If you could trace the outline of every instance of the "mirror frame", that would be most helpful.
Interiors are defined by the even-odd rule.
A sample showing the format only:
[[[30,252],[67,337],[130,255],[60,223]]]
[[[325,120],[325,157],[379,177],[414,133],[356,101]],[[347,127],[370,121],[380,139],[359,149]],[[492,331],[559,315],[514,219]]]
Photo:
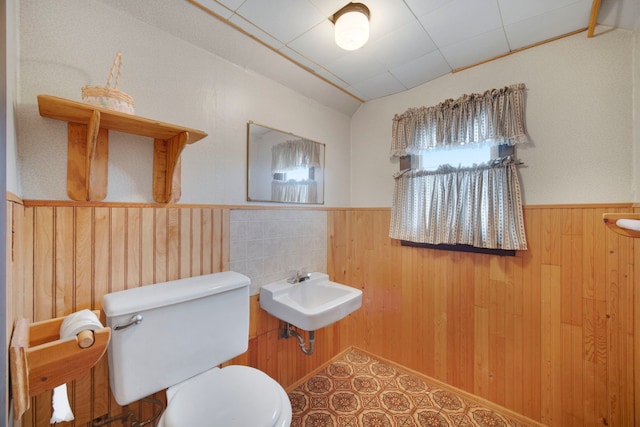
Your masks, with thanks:
[[[326,146],[326,144],[288,132],[252,121],[247,121],[247,139],[246,172],[246,200],[249,202],[261,202],[309,205],[324,205],[325,195]],[[252,126],[256,126],[264,129],[268,132],[276,132],[282,135],[281,142],[284,142],[293,138],[297,139],[301,139],[314,142],[322,147],[320,157],[321,171],[322,179],[318,181],[320,184],[317,194],[318,198],[318,202],[301,202],[274,200],[271,198],[261,197],[255,194],[255,184],[252,189],[252,180],[256,179],[256,173],[252,174],[252,154],[256,150],[255,145],[252,151],[252,145],[258,142],[252,140]],[[270,171],[272,159],[269,155],[269,158],[263,160],[268,162]],[[269,175],[269,179],[273,179],[273,175]],[[254,165],[253,170],[257,167]],[[274,142],[273,146],[277,145]]]

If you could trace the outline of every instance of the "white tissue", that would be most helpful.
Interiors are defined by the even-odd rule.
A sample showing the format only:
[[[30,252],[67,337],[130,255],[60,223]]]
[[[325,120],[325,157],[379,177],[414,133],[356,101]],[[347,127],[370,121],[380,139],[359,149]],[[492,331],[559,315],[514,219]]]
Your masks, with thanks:
[[[53,410],[53,414],[49,424],[60,422],[71,421],[75,419],[68,401],[67,390],[66,384],[63,385],[56,387],[53,392],[52,402]]]
[[[103,328],[103,326],[97,317],[92,311],[85,309],[66,316],[61,325],[60,330],[60,339],[64,340],[75,337],[81,332],[85,330],[90,330],[94,331]],[[54,389],[52,398],[53,414],[50,423],[70,421],[74,420],[74,416],[71,409],[68,399],[66,383]]]
[[[630,230],[636,231],[640,231],[640,220],[624,219],[619,219],[615,222],[618,227]]]

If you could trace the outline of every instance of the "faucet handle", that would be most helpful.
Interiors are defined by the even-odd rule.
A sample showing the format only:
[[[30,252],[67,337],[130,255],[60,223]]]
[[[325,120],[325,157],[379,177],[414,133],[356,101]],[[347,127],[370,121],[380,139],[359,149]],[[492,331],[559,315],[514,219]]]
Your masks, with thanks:
[[[298,270],[290,270],[289,269],[288,274],[287,282],[292,284],[298,282],[299,274]]]

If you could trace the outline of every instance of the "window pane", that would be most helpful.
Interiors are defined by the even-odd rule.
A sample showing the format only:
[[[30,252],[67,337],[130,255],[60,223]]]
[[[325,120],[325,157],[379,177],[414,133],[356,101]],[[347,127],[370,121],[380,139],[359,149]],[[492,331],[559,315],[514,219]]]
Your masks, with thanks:
[[[420,170],[436,170],[439,166],[447,164],[456,167],[467,167],[488,162],[497,156],[497,147],[487,144],[485,145],[443,150],[435,150],[421,151],[419,154],[412,156],[412,168]]]
[[[309,179],[309,169],[307,168],[299,168],[295,169],[291,169],[287,170],[286,175],[286,179],[289,180],[301,181]]]

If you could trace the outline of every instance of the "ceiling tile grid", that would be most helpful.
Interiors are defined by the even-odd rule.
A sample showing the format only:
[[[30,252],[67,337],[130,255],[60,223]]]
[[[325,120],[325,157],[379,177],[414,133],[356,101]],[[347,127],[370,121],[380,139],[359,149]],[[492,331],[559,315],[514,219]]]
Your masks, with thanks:
[[[305,68],[364,101],[406,90],[434,79],[455,70],[584,28],[588,25],[593,0],[359,0],[370,9],[370,38],[363,48],[355,51],[343,51],[334,42],[332,15],[347,4],[349,0],[195,0],[200,4]],[[623,14],[632,14],[623,22],[628,26],[631,21],[637,26],[640,9],[638,0],[610,0],[603,3],[602,15],[614,25],[622,21]]]

